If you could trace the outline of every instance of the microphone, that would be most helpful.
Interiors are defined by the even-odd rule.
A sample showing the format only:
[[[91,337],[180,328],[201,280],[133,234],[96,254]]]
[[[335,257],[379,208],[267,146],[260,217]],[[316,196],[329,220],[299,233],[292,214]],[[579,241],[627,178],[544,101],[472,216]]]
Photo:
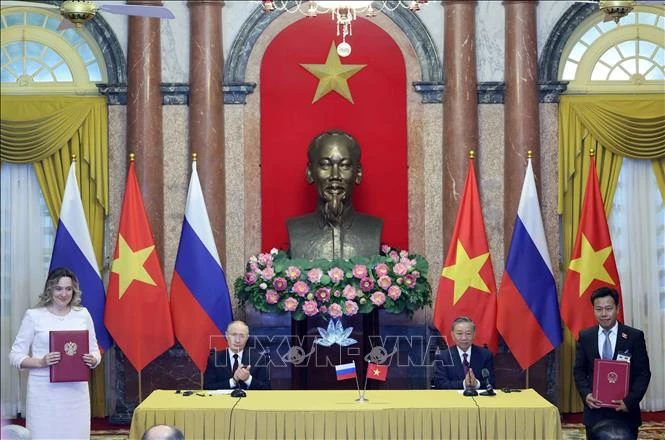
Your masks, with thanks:
[[[487,368],[483,368],[481,372],[483,379],[486,383],[486,391],[480,394],[482,395],[491,396],[495,396],[496,394],[489,379],[490,377],[489,371]]]

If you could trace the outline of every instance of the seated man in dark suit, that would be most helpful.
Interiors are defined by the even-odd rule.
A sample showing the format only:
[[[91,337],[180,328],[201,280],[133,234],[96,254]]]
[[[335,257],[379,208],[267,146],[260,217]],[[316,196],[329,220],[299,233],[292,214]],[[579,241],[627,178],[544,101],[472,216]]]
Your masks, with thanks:
[[[434,374],[432,380],[432,388],[441,389],[452,389],[463,390],[467,388],[477,389],[481,387],[486,388],[488,381],[494,388],[495,380],[492,354],[488,349],[473,345],[473,339],[475,335],[475,323],[469,318],[465,316],[460,316],[453,321],[452,328],[452,335],[455,345],[444,350],[436,357]],[[481,374],[484,369],[488,371],[489,375],[486,381]]]
[[[598,324],[580,332],[576,348],[576,355],[573,371],[573,375],[577,389],[585,405],[583,419],[588,438],[592,438],[592,431],[597,423],[611,419],[620,420],[630,428],[633,438],[637,438],[641,420],[640,403],[646,392],[650,381],[651,373],[644,333],[638,329],[621,324],[617,320],[619,308],[619,295],[616,289],[601,286],[591,294],[591,301]],[[630,361],[629,387],[627,396],[623,399],[613,401],[617,408],[600,407],[601,402],[594,398],[592,393],[594,372],[594,361],[597,358]]]
[[[249,335],[249,327],[242,321],[233,321],[228,325],[225,335],[229,346],[225,351],[212,351],[204,375],[204,389],[250,389],[267,390],[271,388],[268,372],[268,359],[259,353],[246,348]]]

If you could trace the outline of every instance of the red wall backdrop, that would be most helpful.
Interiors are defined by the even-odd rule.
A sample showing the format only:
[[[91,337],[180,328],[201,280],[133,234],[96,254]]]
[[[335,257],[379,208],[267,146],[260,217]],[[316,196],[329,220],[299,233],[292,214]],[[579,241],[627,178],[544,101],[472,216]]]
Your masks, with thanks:
[[[353,193],[354,206],[360,211],[384,218],[382,243],[408,250],[408,207],[406,99],[406,77],[404,60],[400,50],[389,35],[370,21],[360,17],[353,23],[353,36],[346,40],[352,45],[352,55],[341,59],[342,64],[364,64],[368,65],[349,79],[348,83],[354,104],[333,91],[312,103],[319,79],[304,69],[300,64],[325,64],[331,43],[342,41],[336,35],[335,22],[326,14],[317,17],[299,20],[279,33],[267,48],[262,61],[260,77],[261,109],[261,141],[262,251],[275,247],[287,250],[288,239],[285,223],[287,218],[311,212],[315,209],[317,198],[315,188],[305,182],[307,148],[311,139],[320,132],[332,129],[346,130],[357,139],[362,149],[363,180]]]

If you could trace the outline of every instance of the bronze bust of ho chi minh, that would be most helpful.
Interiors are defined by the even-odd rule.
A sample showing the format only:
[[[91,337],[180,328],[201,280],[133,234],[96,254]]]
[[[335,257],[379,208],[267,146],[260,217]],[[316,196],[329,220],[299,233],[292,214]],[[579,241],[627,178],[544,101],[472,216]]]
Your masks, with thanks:
[[[379,218],[355,211],[352,202],[352,194],[355,186],[361,182],[362,174],[360,145],[350,134],[340,130],[330,130],[317,135],[311,142],[308,148],[308,162],[306,172],[307,183],[316,185],[318,193],[318,202],[316,212],[289,219],[286,223],[288,231],[291,258],[319,259],[346,259],[358,256],[371,256],[379,253],[383,221]]]

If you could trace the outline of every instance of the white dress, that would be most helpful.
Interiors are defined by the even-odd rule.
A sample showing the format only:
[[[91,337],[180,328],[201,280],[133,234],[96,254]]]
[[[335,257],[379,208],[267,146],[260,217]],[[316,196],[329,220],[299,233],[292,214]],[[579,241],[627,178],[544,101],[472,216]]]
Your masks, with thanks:
[[[33,439],[90,439],[90,419],[91,415],[88,382],[72,382],[50,383],[49,367],[29,369],[26,405],[26,425]],[[82,307],[74,308],[65,316],[56,316],[43,307],[26,311],[9,355],[11,365],[20,369],[21,362],[28,356],[42,358],[49,350],[49,330],[88,330],[90,354],[94,354],[99,364],[100,354],[92,320],[88,310]]]

